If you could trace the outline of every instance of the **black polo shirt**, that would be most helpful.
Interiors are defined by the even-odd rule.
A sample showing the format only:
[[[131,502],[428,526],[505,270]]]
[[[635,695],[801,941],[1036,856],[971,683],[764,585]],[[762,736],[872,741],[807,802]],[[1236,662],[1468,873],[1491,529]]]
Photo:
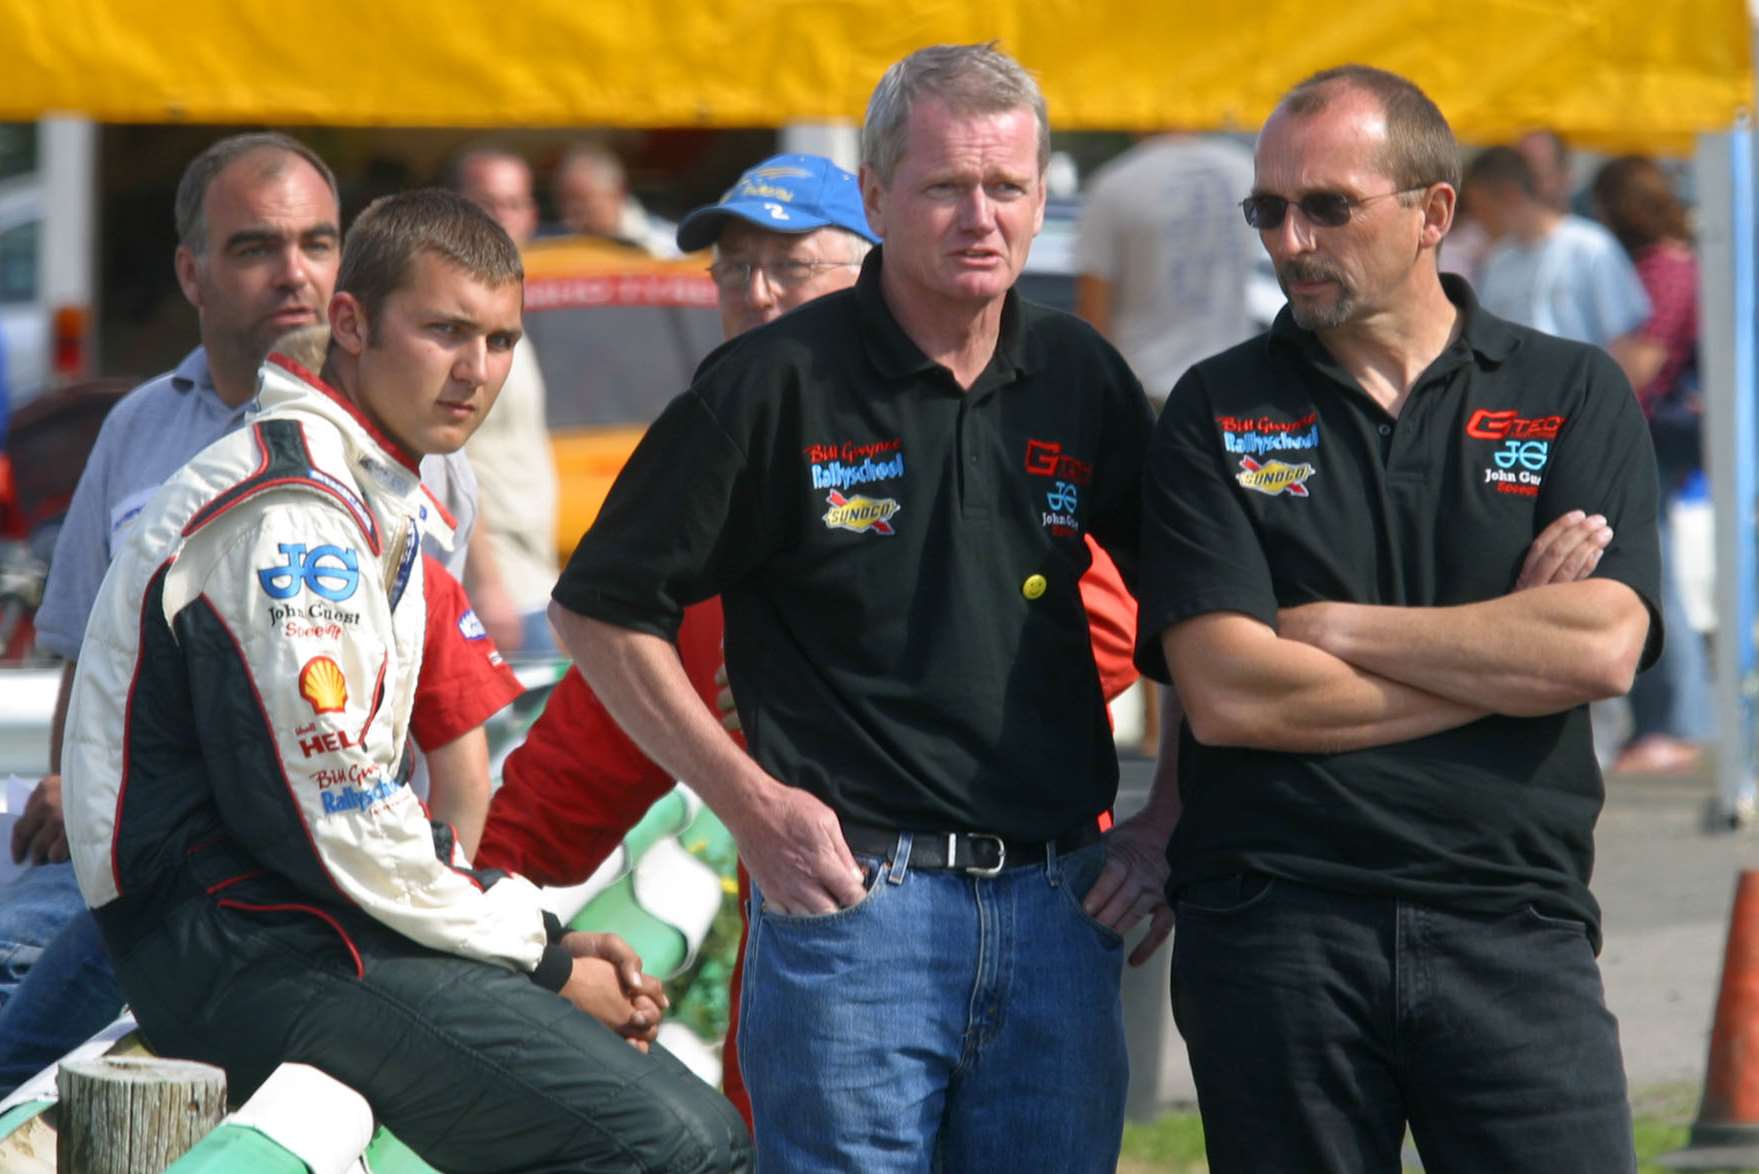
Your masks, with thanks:
[[[1275,627],[1278,608],[1322,600],[1416,607],[1459,605],[1507,594],[1532,541],[1547,523],[1574,508],[1605,514],[1616,534],[1595,573],[1630,585],[1649,607],[1648,665],[1660,646],[1656,473],[1649,433],[1628,383],[1605,351],[1510,324],[1479,309],[1464,282],[1444,276],[1444,288],[1465,316],[1460,338],[1421,376],[1396,420],[1379,407],[1285,309],[1268,333],[1197,365],[1173,391],[1154,435],[1146,480],[1138,662],[1148,674],[1167,679],[1158,637],[1171,624],[1217,610],[1242,612]],[[1182,731],[1180,766],[1184,814],[1170,847],[1171,887],[1248,868],[1328,887],[1490,911],[1518,910],[1525,905],[1598,924],[1598,907],[1588,891],[1594,825],[1604,797],[1585,705],[1540,718],[1491,717],[1430,737],[1350,754],[1289,754],[1204,746]]]
[[[905,830],[990,832],[1032,841],[1053,837],[1095,816],[1115,798],[1117,763],[1077,582],[1090,563],[1083,536],[1093,534],[1132,581],[1140,519],[1140,472],[1152,419],[1140,387],[1119,355],[1082,321],[1008,295],[993,359],[968,391],[914,345],[889,313],[879,287],[883,249],[873,250],[855,288],[822,297],[717,349],[644,437],[560,579],[554,597],[571,611],[671,639],[685,605],[721,594],[729,675],[751,753],[776,778],[814,793],[847,820]]]

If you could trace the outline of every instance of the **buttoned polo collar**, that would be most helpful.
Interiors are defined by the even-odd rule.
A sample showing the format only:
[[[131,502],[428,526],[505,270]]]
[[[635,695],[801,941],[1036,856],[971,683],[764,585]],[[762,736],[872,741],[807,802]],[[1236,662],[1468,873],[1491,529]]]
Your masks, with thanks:
[[[926,356],[900,325],[886,304],[881,284],[883,246],[872,249],[864,261],[854,290],[864,346],[869,359],[882,377],[896,379],[944,368]],[[1029,351],[1018,305],[1019,293],[1011,288],[1005,296],[995,351],[980,377],[967,391],[972,393],[1031,371],[1039,364],[1029,361]]]
[[[205,347],[197,346],[184,356],[172,373],[171,382],[174,389],[180,392],[188,392],[200,388],[204,388],[216,394],[206,356]]]
[[[257,410],[258,402],[254,388],[251,395],[236,405],[227,403],[214,385],[204,346],[198,346],[186,355],[172,373],[169,380],[171,388],[180,394],[194,394],[203,400],[203,410],[222,418],[242,419]]]

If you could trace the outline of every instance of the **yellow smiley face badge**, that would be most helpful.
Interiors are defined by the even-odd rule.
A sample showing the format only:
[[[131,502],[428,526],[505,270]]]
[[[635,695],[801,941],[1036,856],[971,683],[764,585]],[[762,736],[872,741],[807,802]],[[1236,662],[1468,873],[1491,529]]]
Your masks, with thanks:
[[[1047,581],[1043,575],[1035,573],[1026,578],[1021,588],[1021,593],[1026,600],[1036,600],[1043,596],[1047,588]]]

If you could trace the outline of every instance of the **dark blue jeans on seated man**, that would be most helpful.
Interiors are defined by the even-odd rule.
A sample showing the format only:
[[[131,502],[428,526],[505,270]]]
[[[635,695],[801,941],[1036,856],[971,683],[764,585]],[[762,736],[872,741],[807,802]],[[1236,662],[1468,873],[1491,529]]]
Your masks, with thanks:
[[[1087,916],[1079,905],[1104,863],[1103,843],[1058,856],[1054,848],[989,878],[910,866],[912,838],[905,832],[888,859],[856,854],[867,876],[867,896],[854,906],[821,916],[781,916],[765,909],[754,883],[738,1041],[741,1069],[752,1098],[759,1169],[792,1174],[1009,1171],[1015,1174],[1111,1174],[1118,1162],[1128,1070],[1121,1014],[1122,939]]]
[[[1615,1018],[1608,1012],[1585,925],[1527,909],[1505,915],[1479,914],[1316,888],[1255,873],[1188,885],[1177,902],[1172,982],[1174,1014],[1188,1044],[1213,1174],[1397,1174],[1407,1122],[1428,1174],[1619,1174],[1635,1170],[1632,1128]]]
[[[112,1022],[120,1012],[124,1002],[96,926],[83,902],[70,863],[43,863],[27,869],[0,891],[0,1099]]]

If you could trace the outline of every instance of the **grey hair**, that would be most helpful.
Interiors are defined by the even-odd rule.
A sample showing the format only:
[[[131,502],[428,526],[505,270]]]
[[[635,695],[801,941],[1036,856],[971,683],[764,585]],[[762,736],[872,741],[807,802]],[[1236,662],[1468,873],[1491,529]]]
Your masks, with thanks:
[[[873,242],[858,234],[842,228],[831,226],[833,231],[837,232],[849,248],[849,259],[852,264],[860,265],[874,246]]]
[[[205,253],[207,228],[204,208],[206,195],[213,181],[229,165],[247,155],[258,152],[271,152],[304,160],[323,178],[332,196],[340,200],[337,182],[329,166],[310,147],[287,135],[274,132],[253,132],[226,137],[213,143],[187,165],[180,180],[175,197],[174,214],[179,243],[197,255]],[[264,178],[274,178],[282,172],[286,163],[284,158],[267,163],[264,169]]]
[[[861,135],[862,164],[873,171],[881,183],[888,185],[904,153],[909,116],[916,101],[924,97],[937,98],[958,115],[988,115],[1029,108],[1036,118],[1038,171],[1042,175],[1050,160],[1050,134],[1044,97],[1033,76],[992,41],[980,44],[937,45],[919,49],[892,65],[883,75],[870,98]]]

